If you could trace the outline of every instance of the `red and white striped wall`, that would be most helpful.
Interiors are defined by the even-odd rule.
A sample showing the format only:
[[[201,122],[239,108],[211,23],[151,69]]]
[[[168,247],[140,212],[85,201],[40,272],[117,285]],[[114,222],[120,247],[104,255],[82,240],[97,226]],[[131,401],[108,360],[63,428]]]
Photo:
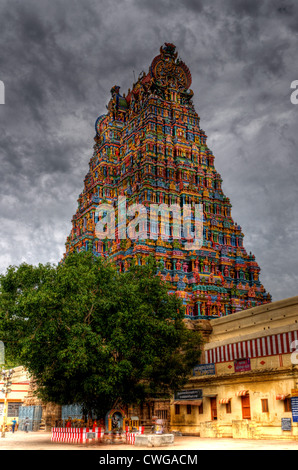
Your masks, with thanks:
[[[98,440],[102,438],[104,434],[104,428],[99,427],[91,428],[64,428],[58,427],[60,428],[52,428],[52,432],[51,441],[56,442],[79,443],[87,443],[93,441]],[[86,434],[90,432],[95,433],[95,438],[88,439]]]
[[[126,431],[126,443],[134,445],[135,443],[135,436],[140,434],[144,434],[144,426],[140,426],[139,429],[139,431],[133,432]]]
[[[103,439],[105,435],[105,429],[100,427],[90,428],[64,428],[59,427],[55,428],[52,428],[52,432],[51,441],[55,442],[78,443],[87,443],[97,441]],[[137,432],[129,432],[127,427],[126,434],[126,443],[134,445],[135,443],[135,438],[136,434],[144,434],[144,426],[140,426]],[[95,433],[95,438],[87,438],[89,432]]]
[[[212,363],[219,363],[233,361],[237,359],[248,358],[254,358],[278,355],[291,353],[296,349],[292,344],[293,342],[298,341],[298,330],[290,332],[267,336],[259,338],[233,343],[207,350],[205,350],[205,361],[207,364]]]

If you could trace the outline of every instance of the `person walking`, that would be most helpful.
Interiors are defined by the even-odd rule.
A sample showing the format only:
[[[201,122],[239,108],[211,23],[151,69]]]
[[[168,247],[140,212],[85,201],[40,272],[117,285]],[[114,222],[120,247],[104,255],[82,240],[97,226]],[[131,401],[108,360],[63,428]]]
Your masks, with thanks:
[[[15,417],[12,421],[12,433],[14,433],[17,422]]]
[[[29,419],[27,416],[24,422],[24,429],[26,433],[28,432],[29,420]]]

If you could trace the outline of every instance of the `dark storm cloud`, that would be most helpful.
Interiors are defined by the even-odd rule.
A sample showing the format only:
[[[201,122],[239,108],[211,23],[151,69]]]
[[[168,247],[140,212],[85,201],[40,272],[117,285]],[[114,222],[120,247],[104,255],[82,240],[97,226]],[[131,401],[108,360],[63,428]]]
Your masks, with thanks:
[[[145,9],[153,12],[155,16],[160,14],[163,15],[168,15],[169,12],[174,11],[179,13],[184,12],[201,12],[203,8],[203,1],[199,0],[185,0],[182,2],[178,0],[166,0],[162,1],[156,0],[152,0],[148,2],[144,0],[134,0],[133,2],[136,8]]]
[[[0,4],[0,78],[5,84],[6,104],[0,106],[0,135],[1,187],[0,213],[1,221],[0,258],[1,270],[5,270],[8,264],[48,262],[57,262],[63,254],[65,241],[71,227],[70,220],[75,211],[92,152],[95,119],[105,112],[111,87],[116,84],[121,86],[121,93],[126,92],[141,71],[146,71],[163,42],[173,42],[177,47],[180,56],[189,67],[193,78],[194,103],[215,158],[215,165],[223,179],[223,188],[233,205],[232,216],[243,228],[246,249],[253,252],[262,269],[262,282],[275,300],[297,294],[297,251],[298,221],[296,203],[298,198],[297,131],[298,108],[290,103],[290,83],[297,78],[297,46],[298,6],[293,1],[273,0],[268,1],[246,0],[131,0],[37,1],[8,0]]]

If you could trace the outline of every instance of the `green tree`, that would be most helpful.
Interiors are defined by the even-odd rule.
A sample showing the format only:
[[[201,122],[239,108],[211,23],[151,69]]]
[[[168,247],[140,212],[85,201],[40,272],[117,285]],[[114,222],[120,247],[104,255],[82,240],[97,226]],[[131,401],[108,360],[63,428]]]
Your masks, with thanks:
[[[118,397],[126,404],[141,402],[150,397],[168,397],[185,384],[193,366],[197,364],[200,356],[201,338],[199,334],[186,328],[184,321],[184,308],[180,299],[168,293],[168,286],[156,275],[157,267],[153,259],[145,266],[132,266],[128,272],[119,273],[112,264],[94,256],[90,253],[68,255],[65,261],[57,266],[47,265],[34,266],[23,264],[18,267],[11,267],[0,278],[0,339],[5,342],[7,358],[18,358],[18,362],[26,367],[36,381],[39,396],[45,400],[60,404],[82,403],[86,410],[95,410],[101,413],[109,409]]]

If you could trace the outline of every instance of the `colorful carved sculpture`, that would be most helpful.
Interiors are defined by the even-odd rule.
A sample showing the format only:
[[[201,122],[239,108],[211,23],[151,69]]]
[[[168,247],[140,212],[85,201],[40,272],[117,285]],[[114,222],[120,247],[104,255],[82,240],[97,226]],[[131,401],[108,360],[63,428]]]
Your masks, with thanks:
[[[271,296],[266,292],[259,279],[260,269],[253,255],[247,253],[243,245],[243,235],[241,227],[232,220],[230,200],[224,195],[221,185],[222,180],[214,165],[214,157],[207,145],[207,136],[200,126],[200,119],[192,103],[193,91],[189,89],[192,79],[188,67],[179,59],[174,45],[167,43],[160,49],[160,54],[154,58],[147,74],[143,72],[126,95],[120,96],[120,86],[114,86],[111,90],[111,98],[107,108],[107,113],[96,120],[94,152],[89,164],[89,171],[84,180],[84,189],[78,200],[78,209],[72,220],[73,229],[67,239],[65,256],[73,250],[91,250],[98,256],[106,257],[116,264],[122,273],[134,263],[145,264],[147,256],[152,255],[163,265],[159,275],[169,283],[169,292],[180,296],[186,306],[186,315],[191,318],[215,317],[230,314],[249,307],[271,302]],[[138,240],[124,240],[118,235],[125,232],[126,222],[116,213],[116,239],[100,239],[96,236],[97,212],[99,205],[108,203],[115,207],[120,196],[125,196],[129,207],[133,203],[140,203],[147,207],[151,204],[202,204],[204,213],[204,241],[200,249],[191,251],[185,249],[185,239],[177,240],[172,238],[174,227],[171,226],[168,240],[161,239],[159,231],[160,218],[149,223],[150,235],[155,229],[157,238],[148,237],[148,226],[140,227]]]

